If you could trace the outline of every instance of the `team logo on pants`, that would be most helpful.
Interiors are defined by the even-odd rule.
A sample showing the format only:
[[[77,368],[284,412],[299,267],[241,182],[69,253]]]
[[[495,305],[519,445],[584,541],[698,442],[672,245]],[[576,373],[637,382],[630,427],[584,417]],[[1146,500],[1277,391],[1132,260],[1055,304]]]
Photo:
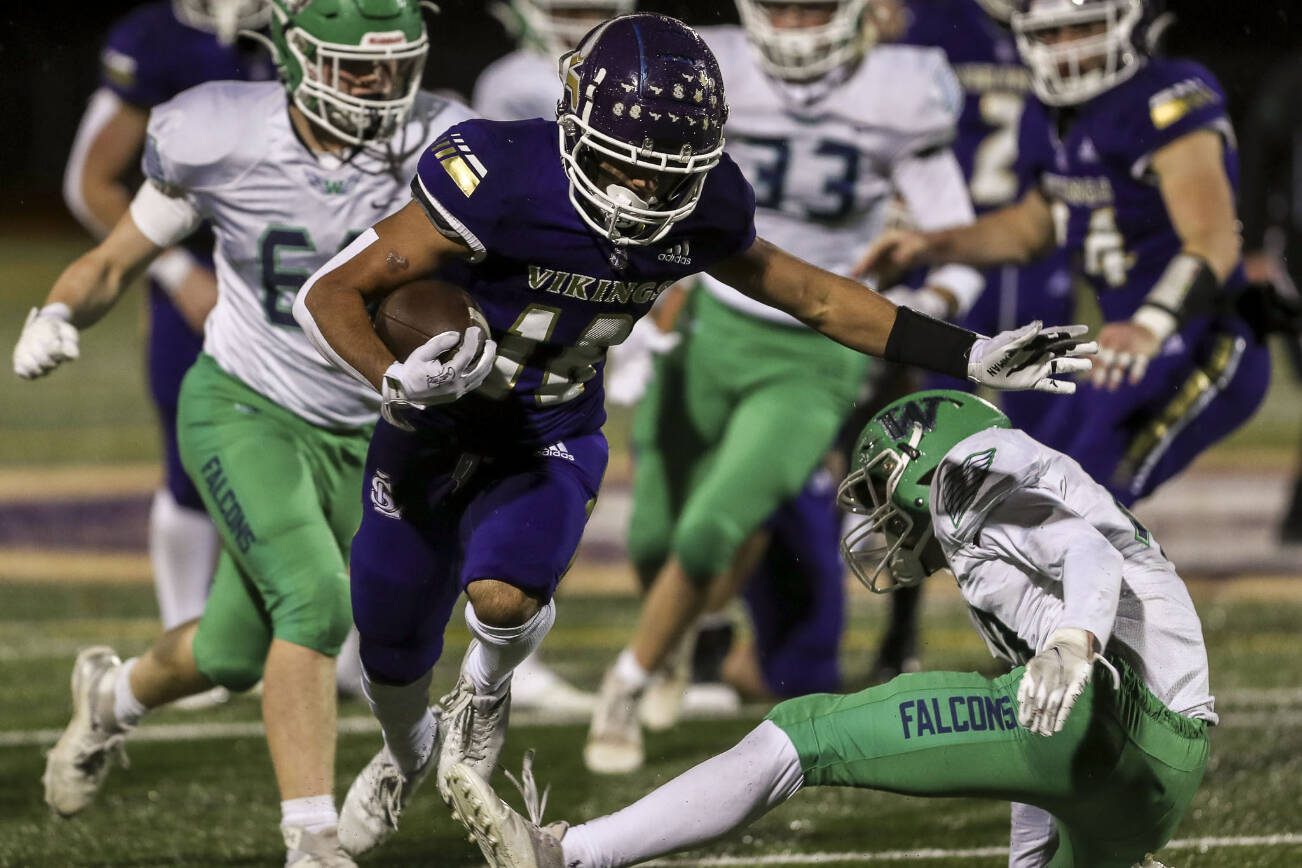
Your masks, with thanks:
[[[388,474],[380,470],[376,470],[371,480],[370,497],[373,508],[378,513],[387,517],[398,519],[402,517],[401,512],[392,494],[392,481]]]

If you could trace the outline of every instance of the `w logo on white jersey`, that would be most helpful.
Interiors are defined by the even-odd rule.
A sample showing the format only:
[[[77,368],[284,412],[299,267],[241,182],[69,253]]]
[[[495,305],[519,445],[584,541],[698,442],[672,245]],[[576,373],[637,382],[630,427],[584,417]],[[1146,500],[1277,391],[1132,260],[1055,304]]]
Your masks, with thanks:
[[[690,242],[685,240],[671,246],[664,252],[659,254],[657,258],[661,261],[674,263],[681,265],[690,266],[692,262],[690,251]]]

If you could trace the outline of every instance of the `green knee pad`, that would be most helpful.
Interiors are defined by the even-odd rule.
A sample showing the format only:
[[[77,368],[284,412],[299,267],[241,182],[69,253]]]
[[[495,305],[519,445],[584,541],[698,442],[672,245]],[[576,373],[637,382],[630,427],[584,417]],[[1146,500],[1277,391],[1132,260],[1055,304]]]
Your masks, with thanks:
[[[193,651],[197,668],[208,680],[233,692],[243,692],[257,684],[263,676],[267,648],[263,645],[260,651],[248,643],[222,643],[218,641],[205,641],[202,631],[195,637]]]
[[[695,511],[684,516],[680,522],[673,539],[673,552],[687,577],[695,584],[704,585],[710,582],[726,568],[744,539],[744,532],[731,517],[717,512],[709,513]]]
[[[294,592],[274,601],[271,605],[270,612],[274,637],[333,657],[337,655],[353,623],[347,574],[337,573],[315,581],[301,580],[292,583]]]

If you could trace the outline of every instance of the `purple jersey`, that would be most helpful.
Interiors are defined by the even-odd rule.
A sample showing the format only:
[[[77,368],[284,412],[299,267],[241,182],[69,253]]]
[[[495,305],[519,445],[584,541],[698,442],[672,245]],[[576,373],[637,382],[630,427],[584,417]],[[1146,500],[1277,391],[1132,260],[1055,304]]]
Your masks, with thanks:
[[[908,10],[909,24],[900,42],[943,49],[959,81],[965,97],[952,149],[967,179],[972,202],[978,214],[1012,204],[1038,180],[1034,166],[1045,156],[1024,153],[1024,146],[1048,150],[1046,120],[1041,113],[1025,120],[1041,125],[1042,135],[1018,134],[1030,95],[1030,73],[1021,63],[1011,32],[990,17],[975,0],[911,0]]]
[[[223,46],[212,33],[192,28],[178,21],[169,2],[156,2],[139,7],[118,21],[108,34],[101,56],[101,83],[127,103],[147,109],[167,101],[182,91],[208,81],[221,80],[269,80],[274,71],[264,52],[243,52],[237,45]]]
[[[472,120],[451,127],[423,155],[411,188],[437,227],[462,239],[477,255],[458,280],[481,306],[499,348],[495,369],[479,390],[455,403],[424,412],[421,425],[445,433],[450,427],[481,449],[528,443],[542,445],[598,430],[605,418],[601,377],[607,347],[621,342],[662,292],[677,281],[748,249],[755,239],[753,192],[727,155],[709,174],[696,209],[655,245],[618,248],[589,229],[574,208],[562,164],[557,123],[540,119],[511,122]]]
[[[1052,205],[1059,244],[1080,258],[1080,268],[1095,289],[1107,321],[1129,319],[1183,245],[1167,211],[1150,162],[1157,150],[1194,131],[1208,128],[1221,134],[1224,145],[1224,166],[1231,185],[1238,190],[1237,152],[1221,86],[1206,68],[1192,61],[1154,58],[1132,78],[1071,111],[1062,112],[1051,135],[1054,157],[1041,176],[1041,188]],[[1242,279],[1237,272],[1230,280],[1231,288]],[[1028,110],[1028,118],[1046,110]]]

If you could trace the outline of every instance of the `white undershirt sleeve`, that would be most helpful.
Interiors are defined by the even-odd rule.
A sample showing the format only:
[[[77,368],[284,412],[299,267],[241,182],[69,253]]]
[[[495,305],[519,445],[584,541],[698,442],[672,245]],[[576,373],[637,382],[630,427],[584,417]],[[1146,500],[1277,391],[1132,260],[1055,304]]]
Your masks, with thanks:
[[[302,284],[295,298],[292,311],[295,319],[309,340],[321,355],[335,366],[370,387],[370,381],[360,372],[347,363],[333,348],[320,330],[306,304],[306,297],[321,276],[339,267],[378,240],[378,235],[373,228],[369,228],[328,261]]]
[[[202,216],[194,202],[184,195],[171,196],[165,193],[152,181],[145,181],[137,192],[128,209],[132,219],[143,235],[160,248],[168,248],[179,242],[196,230],[202,221]]]
[[[84,227],[98,238],[104,237],[111,227],[104,226],[93,214],[84,194],[83,186],[86,164],[91,147],[98,135],[121,108],[122,102],[116,94],[106,88],[100,87],[91,97],[79,125],[65,168],[63,180],[63,191],[64,201],[73,215]]]
[[[961,168],[950,150],[944,149],[925,156],[909,156],[897,162],[892,169],[892,179],[896,189],[904,199],[915,225],[922,231],[939,230],[973,223],[975,216]],[[946,264],[930,269],[926,284],[942,287],[954,295],[958,303],[957,317],[963,315],[974,305],[984,286],[984,281],[979,272],[969,266]]]

